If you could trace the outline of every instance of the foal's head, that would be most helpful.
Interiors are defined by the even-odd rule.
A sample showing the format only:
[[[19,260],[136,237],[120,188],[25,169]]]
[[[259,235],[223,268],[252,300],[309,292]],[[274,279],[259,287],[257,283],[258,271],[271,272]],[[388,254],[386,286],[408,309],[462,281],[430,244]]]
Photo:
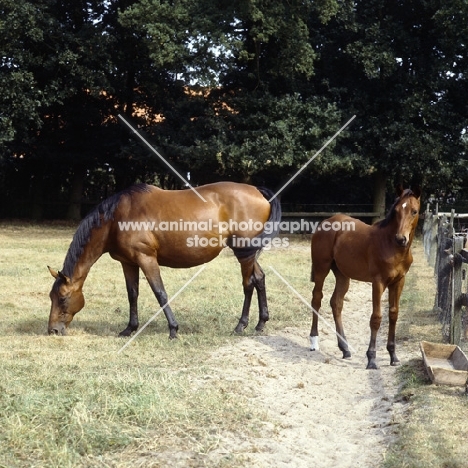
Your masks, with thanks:
[[[396,229],[395,240],[398,246],[402,247],[406,247],[412,240],[418,221],[420,205],[420,188],[410,189],[404,190],[401,186],[397,188],[397,198],[392,208],[392,216],[396,225]]]
[[[80,311],[84,306],[85,302],[81,287],[74,285],[70,278],[65,275],[61,272],[57,272],[49,267],[49,271],[55,279],[54,284],[50,293],[51,305],[51,309],[49,318],[48,331],[49,335],[66,335],[66,329],[76,313]]]

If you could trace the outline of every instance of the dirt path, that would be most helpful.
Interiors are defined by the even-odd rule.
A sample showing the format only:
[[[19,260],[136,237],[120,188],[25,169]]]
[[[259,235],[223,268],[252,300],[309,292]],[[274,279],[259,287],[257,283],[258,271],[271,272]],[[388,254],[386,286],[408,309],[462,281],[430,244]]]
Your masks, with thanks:
[[[379,371],[367,371],[365,354],[369,338],[368,322],[371,308],[371,288],[369,284],[352,282],[345,304],[344,325],[349,344],[357,351],[351,360],[343,360],[337,346],[335,334],[321,322],[319,330],[321,351],[309,352],[307,330],[290,328],[273,335],[241,339],[234,345],[217,350],[212,356],[213,364],[222,359],[224,379],[246,383],[252,405],[267,412],[270,421],[261,430],[261,436],[255,439],[239,436],[221,438],[218,446],[208,457],[212,460],[234,453],[250,467],[318,468],[323,467],[378,467],[384,458],[387,448],[393,437],[395,424],[401,417],[403,406],[393,400],[397,390],[395,369],[389,365],[389,357],[385,348],[387,325],[385,317],[379,334],[377,355]],[[403,343],[397,341],[399,358],[404,363],[410,356]],[[326,309],[322,312],[329,323],[333,323],[330,310]]]

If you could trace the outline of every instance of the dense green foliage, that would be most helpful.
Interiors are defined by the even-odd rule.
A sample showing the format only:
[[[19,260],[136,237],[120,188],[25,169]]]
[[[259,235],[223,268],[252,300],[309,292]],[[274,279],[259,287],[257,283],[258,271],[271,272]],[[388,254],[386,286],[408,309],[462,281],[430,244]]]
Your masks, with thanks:
[[[0,0],[0,194],[7,203],[0,216],[79,217],[81,199],[93,203],[115,190],[141,180],[172,188],[181,182],[118,122],[118,113],[131,116],[169,160],[195,184],[224,179],[279,185],[305,163],[353,114],[357,119],[304,173],[284,195],[286,200],[311,202],[318,179],[331,193],[351,179],[358,182],[335,196],[349,199],[349,190],[359,186],[369,196],[372,179],[391,185],[397,181],[423,183],[427,190],[454,189],[466,186],[467,171],[465,134],[468,118],[467,74],[468,4],[462,0],[360,1],[339,0],[303,1],[241,0],[233,3],[219,0],[82,0],[78,2],[67,0]]]

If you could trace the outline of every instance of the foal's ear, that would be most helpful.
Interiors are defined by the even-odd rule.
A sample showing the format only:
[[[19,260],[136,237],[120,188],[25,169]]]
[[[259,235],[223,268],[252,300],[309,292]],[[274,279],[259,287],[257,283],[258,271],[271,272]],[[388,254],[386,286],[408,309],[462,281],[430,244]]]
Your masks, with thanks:
[[[419,199],[421,195],[421,187],[418,185],[413,188],[412,187],[412,191],[414,195],[417,199]]]
[[[399,184],[395,187],[395,188],[397,196],[400,197],[402,194],[404,190],[404,189],[401,183]]]

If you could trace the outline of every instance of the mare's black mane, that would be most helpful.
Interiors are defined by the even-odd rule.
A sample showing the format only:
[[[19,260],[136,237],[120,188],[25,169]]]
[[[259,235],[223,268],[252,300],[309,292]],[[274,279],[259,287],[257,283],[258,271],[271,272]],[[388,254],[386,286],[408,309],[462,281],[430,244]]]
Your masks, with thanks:
[[[100,227],[102,223],[113,219],[114,212],[123,196],[131,196],[136,193],[149,192],[150,188],[147,184],[137,184],[111,196],[103,201],[90,212],[86,216],[79,225],[74,235],[66,256],[62,270],[63,274],[69,277],[72,276],[75,266],[90,238],[92,229]]]

